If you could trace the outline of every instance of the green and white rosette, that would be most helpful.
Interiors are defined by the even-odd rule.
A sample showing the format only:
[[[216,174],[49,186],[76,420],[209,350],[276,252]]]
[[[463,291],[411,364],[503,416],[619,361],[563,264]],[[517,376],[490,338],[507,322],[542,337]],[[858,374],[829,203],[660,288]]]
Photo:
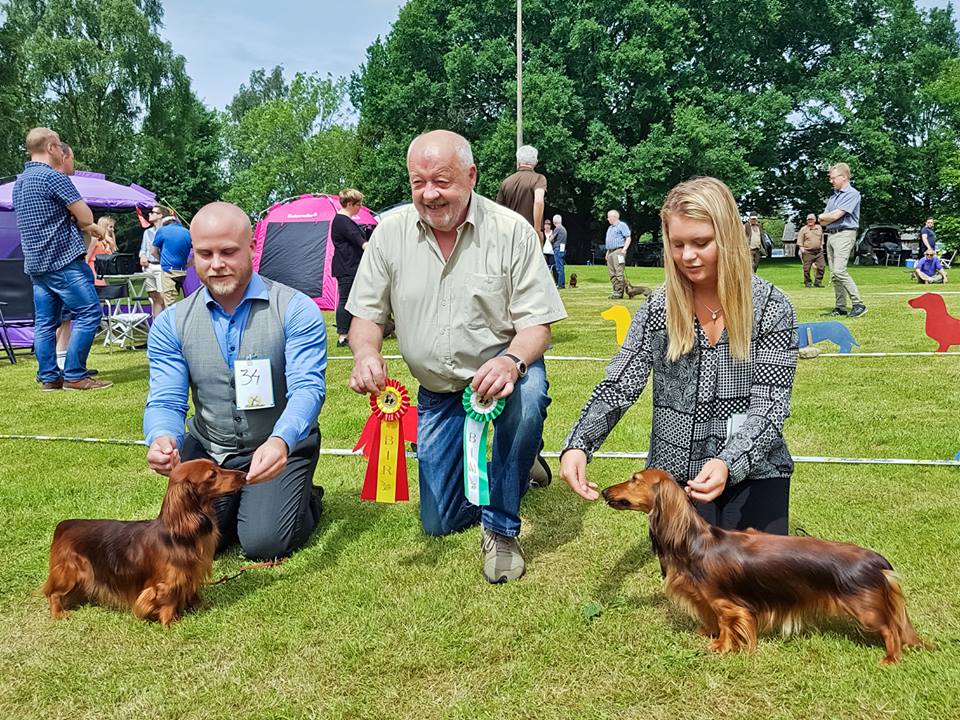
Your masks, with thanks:
[[[488,425],[500,415],[505,406],[505,399],[494,400],[490,398],[481,399],[468,385],[463,392],[462,401],[466,414],[464,426],[463,444],[464,452],[464,475],[465,495],[469,502],[477,506],[488,506],[490,502],[489,478],[487,468]]]

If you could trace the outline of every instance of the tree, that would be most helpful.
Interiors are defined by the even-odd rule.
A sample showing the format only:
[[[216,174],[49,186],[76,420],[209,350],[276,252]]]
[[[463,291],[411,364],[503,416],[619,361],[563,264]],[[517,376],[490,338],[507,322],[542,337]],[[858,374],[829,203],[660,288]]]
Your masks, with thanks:
[[[189,213],[220,195],[222,188],[220,121],[216,114],[206,109],[193,93],[183,58],[175,54],[158,36],[163,11],[158,0],[11,0],[2,5],[7,17],[0,31],[0,109],[4,120],[0,127],[0,168],[19,169],[24,132],[38,123],[52,127],[73,146],[79,168],[94,168],[122,180],[132,179],[153,190],[165,201]]]
[[[283,97],[248,103],[250,89],[243,87],[230,106],[235,108],[245,104],[247,108],[238,121],[228,121],[225,132],[230,183],[224,197],[251,212],[263,209],[280,199],[308,192],[337,192],[350,182],[356,162],[357,150],[355,132],[344,124],[345,81],[297,73]]]
[[[282,65],[276,65],[268,76],[264,68],[252,71],[249,80],[249,85],[241,84],[240,89],[225,110],[232,121],[239,122],[249,110],[270,101],[284,99],[291,91],[283,76],[283,69]]]
[[[220,198],[224,189],[222,165],[222,125],[217,112],[206,109],[191,89],[190,82],[181,66],[176,72],[174,82],[158,92],[135,140],[135,149],[131,172],[140,184],[153,190],[161,201],[189,215],[203,205]]]
[[[170,47],[158,34],[163,13],[159,0],[9,0],[4,6],[7,18],[4,28],[16,38],[18,81],[37,109],[33,119],[56,129],[74,148],[78,164],[111,174],[125,175],[134,152],[135,126],[177,69],[177,60]]]
[[[896,223],[939,200],[930,170],[942,161],[941,121],[930,115],[919,90],[958,49],[951,11],[918,12],[908,0],[811,0],[802,4],[750,0],[704,3],[699,0],[532,0],[524,3],[524,139],[539,148],[542,168],[549,178],[547,204],[570,215],[572,238],[590,227],[599,236],[605,211],[617,207],[636,231],[657,230],[659,206],[670,187],[691,175],[714,174],[727,182],[744,208],[774,216],[785,207],[820,209],[826,192],[825,163],[847,159],[856,168],[868,215]],[[403,154],[413,135],[441,126],[464,134],[472,143],[480,171],[478,190],[488,194],[513,167],[515,99],[513,0],[479,0],[452,8],[440,0],[410,0],[401,10],[390,34],[369,47],[365,64],[351,79],[351,98],[359,111],[358,138],[362,148],[357,181],[375,202],[384,206],[408,197]]]
[[[20,171],[24,158],[22,147],[29,124],[30,110],[29,105],[18,70],[18,45],[15,34],[10,28],[5,25],[0,28],[0,178]]]

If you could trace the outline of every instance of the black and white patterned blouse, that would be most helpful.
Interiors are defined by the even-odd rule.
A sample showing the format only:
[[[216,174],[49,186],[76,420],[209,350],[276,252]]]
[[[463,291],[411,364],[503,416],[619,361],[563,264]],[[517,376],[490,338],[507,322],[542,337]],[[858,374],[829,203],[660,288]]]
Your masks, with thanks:
[[[715,346],[711,346],[698,321],[695,321],[695,348],[675,362],[667,361],[666,294],[661,286],[636,313],[621,349],[608,365],[606,378],[598,384],[565,442],[565,448],[583,449],[589,460],[630,406],[638,399],[653,371],[653,418],[647,466],[667,470],[682,484],[694,478],[710,458],[720,458],[730,467],[729,486],[745,479],[788,478],[794,466],[781,432],[788,414],[797,358],[796,319],[794,309],[784,294],[768,282],[753,275],[754,326],[748,361],[737,362],[731,358],[726,329]],[[734,431],[728,440],[728,422],[733,416]]]

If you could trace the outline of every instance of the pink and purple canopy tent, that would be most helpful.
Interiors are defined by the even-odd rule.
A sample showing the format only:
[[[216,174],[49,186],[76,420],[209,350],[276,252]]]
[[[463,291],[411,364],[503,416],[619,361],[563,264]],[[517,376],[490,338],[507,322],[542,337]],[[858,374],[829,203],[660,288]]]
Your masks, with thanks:
[[[321,310],[335,310],[338,302],[337,280],[330,275],[334,248],[330,235],[333,219],[340,207],[339,198],[334,195],[307,194],[276,203],[261,214],[255,229],[254,236],[256,244],[253,261],[254,267],[261,275],[302,291],[314,300]],[[363,226],[374,226],[377,222],[370,209],[362,208],[353,221]]]

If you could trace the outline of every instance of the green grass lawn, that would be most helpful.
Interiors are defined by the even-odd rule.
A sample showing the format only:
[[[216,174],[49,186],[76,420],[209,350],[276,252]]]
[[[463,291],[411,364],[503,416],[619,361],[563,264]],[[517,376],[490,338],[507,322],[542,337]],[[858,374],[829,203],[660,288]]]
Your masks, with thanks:
[[[327,490],[325,514],[309,545],[280,567],[249,572],[204,592],[210,606],[167,630],[111,609],[84,607],[62,622],[51,621],[41,592],[52,531],[59,520],[72,517],[147,518],[157,514],[166,482],[146,469],[143,447],[0,439],[0,717],[13,718],[803,718],[960,718],[960,467],[798,464],[793,481],[791,524],[817,536],[867,545],[888,557],[902,578],[909,610],[920,635],[938,645],[936,652],[909,652],[899,667],[881,668],[882,647],[843,624],[787,640],[766,636],[754,655],[713,656],[689,619],[665,601],[656,560],[650,553],[644,516],[582,502],[559,481],[524,498],[522,542],[529,561],[525,579],[492,587],[481,578],[477,529],[443,539],[428,538],[420,532],[416,502],[391,506],[359,502],[363,459],[321,456],[316,478]],[[786,435],[794,455],[951,459],[959,449],[960,357],[916,357],[800,360]],[[116,385],[98,393],[41,393],[33,382],[36,363],[0,364],[0,433],[139,439],[148,370],[144,352],[96,350],[90,362]],[[891,292],[915,290],[902,268],[852,268],[870,312],[848,324],[864,351],[931,351],[936,345],[923,333],[923,315]],[[575,267],[581,286],[562,292],[571,318],[555,327],[553,355],[611,356],[616,350],[613,324],[598,317],[611,304],[605,268]],[[557,450],[606,364],[586,361],[548,363],[553,401],[545,432],[547,450]],[[327,402],[319,418],[324,448],[352,448],[368,412],[367,402],[346,388],[351,362],[331,360],[327,374]],[[803,289],[798,263],[763,264],[761,273],[789,294],[802,321],[813,321],[833,305],[833,289]],[[645,451],[651,422],[648,392],[608,438],[603,450]],[[587,470],[602,487],[622,480],[643,461],[597,460]],[[213,577],[234,571],[246,562],[235,550],[214,561]],[[659,284],[661,268],[630,269],[633,283]],[[405,365],[394,359],[390,374],[415,387]],[[948,308],[960,318],[960,295],[946,295]],[[331,342],[330,357],[348,355]]]

